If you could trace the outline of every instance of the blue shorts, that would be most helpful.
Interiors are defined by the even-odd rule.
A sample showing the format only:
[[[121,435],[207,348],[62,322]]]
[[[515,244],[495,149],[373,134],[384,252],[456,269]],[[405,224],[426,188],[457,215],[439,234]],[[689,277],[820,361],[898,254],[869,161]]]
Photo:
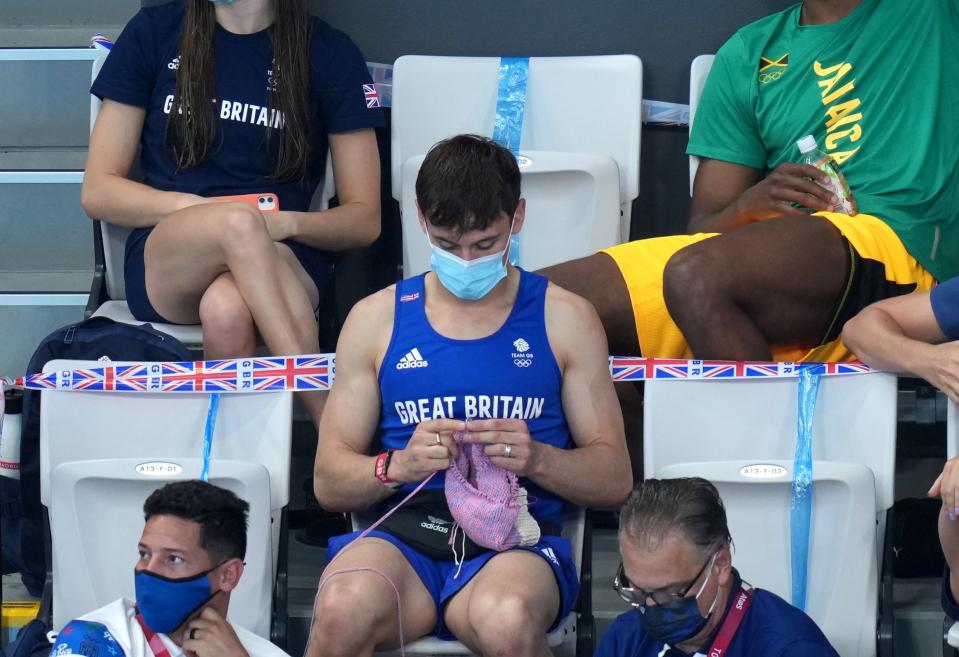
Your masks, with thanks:
[[[437,623],[433,633],[438,639],[457,640],[444,623],[445,604],[469,582],[490,559],[500,553],[492,550],[464,562],[458,576],[454,578],[458,567],[453,561],[434,561],[386,532],[374,530],[366,537],[383,539],[397,547],[413,568],[433,599],[437,609]],[[556,579],[560,596],[559,611],[550,631],[556,628],[572,609],[579,590],[579,578],[573,561],[570,543],[567,539],[556,536],[543,536],[540,542],[533,546],[520,546],[512,549],[529,551],[543,558],[550,567]],[[358,531],[331,538],[327,552],[328,559],[332,560],[334,556],[363,532]]]
[[[124,275],[126,296],[129,309],[137,320],[148,322],[175,323],[163,317],[157,312],[148,299],[145,283],[144,251],[147,239],[153,228],[139,228],[133,230],[127,240],[125,249]],[[281,242],[289,247],[298,261],[316,285],[321,295],[333,276],[333,260],[331,254],[290,240]]]

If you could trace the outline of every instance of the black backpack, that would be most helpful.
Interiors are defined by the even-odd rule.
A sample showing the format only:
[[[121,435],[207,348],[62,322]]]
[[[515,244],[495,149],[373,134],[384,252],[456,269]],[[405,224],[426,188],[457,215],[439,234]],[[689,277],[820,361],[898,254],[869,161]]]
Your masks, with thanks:
[[[0,518],[0,534],[2,541],[3,572],[20,572],[25,586],[32,595],[39,597],[42,593],[46,572],[44,545],[43,511],[40,500],[40,469],[39,446],[41,393],[36,390],[25,390],[23,396],[20,465],[20,481],[0,477],[0,493],[2,500]],[[28,365],[28,374],[40,372],[47,362],[55,359],[133,361],[192,361],[190,351],[176,338],[156,330],[148,324],[136,325],[118,323],[105,317],[95,317],[56,330],[40,342]]]
[[[34,619],[21,629],[14,640],[7,644],[0,653],[0,657],[49,657],[53,645],[48,638],[48,626],[43,620]]]

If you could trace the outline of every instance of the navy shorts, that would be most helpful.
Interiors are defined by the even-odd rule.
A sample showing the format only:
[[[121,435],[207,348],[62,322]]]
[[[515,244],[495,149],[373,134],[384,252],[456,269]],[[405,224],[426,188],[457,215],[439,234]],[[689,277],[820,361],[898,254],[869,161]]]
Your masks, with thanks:
[[[174,323],[161,316],[154,308],[148,298],[145,283],[144,251],[146,242],[152,228],[139,228],[132,231],[126,242],[124,267],[125,289],[129,309],[136,319],[147,322]],[[333,260],[331,254],[290,240],[281,242],[289,247],[298,261],[316,285],[321,295],[332,278],[333,270]]]
[[[446,640],[457,640],[444,623],[445,603],[463,588],[490,559],[500,553],[489,551],[475,558],[463,562],[460,572],[456,577],[458,566],[452,561],[434,561],[388,533],[375,530],[369,533],[367,537],[383,539],[397,547],[413,568],[434,600],[437,610],[437,624],[432,633],[438,638]],[[579,578],[573,561],[570,542],[564,538],[556,536],[543,536],[538,544],[531,546],[520,546],[512,549],[529,551],[543,558],[550,567],[556,579],[560,596],[559,611],[550,631],[556,628],[571,611],[579,590]],[[330,560],[363,532],[357,531],[352,533],[330,538],[327,555]]]

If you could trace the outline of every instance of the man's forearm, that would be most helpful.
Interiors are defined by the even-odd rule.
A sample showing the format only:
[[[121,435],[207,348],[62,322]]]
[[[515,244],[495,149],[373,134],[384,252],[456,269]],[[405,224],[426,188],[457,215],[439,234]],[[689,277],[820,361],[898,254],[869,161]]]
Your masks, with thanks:
[[[867,308],[847,323],[843,332],[843,341],[860,359],[873,367],[892,372],[909,373],[924,377],[928,376],[934,346],[908,337],[898,323],[886,312],[878,308]]]
[[[687,227],[688,233],[716,232],[724,233],[749,223],[753,220],[739,211],[737,202],[733,202],[722,210],[715,212],[706,212],[691,215]]]
[[[382,484],[374,475],[374,465],[376,458],[358,454],[345,450],[339,450],[333,453],[318,454],[317,462],[314,468],[314,493],[321,506],[329,511],[348,512],[366,509],[391,496],[395,491]]]
[[[542,453],[533,472],[527,475],[532,481],[567,501],[580,506],[599,508],[615,508],[625,500],[632,487],[632,475],[628,459],[618,458],[618,452],[605,443],[598,443],[572,449],[561,449],[538,442]]]

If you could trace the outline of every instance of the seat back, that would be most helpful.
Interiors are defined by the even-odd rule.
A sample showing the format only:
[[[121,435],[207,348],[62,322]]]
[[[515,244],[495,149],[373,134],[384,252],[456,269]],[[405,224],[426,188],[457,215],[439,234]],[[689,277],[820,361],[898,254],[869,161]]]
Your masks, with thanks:
[[[794,459],[797,430],[798,379],[776,378],[757,380],[656,380],[646,382],[644,413],[644,467],[648,474],[668,466],[693,460],[700,462],[746,459],[756,463]],[[895,375],[874,373],[822,378],[813,425],[813,459],[821,461],[857,463],[870,468],[876,480],[876,508],[881,514],[894,504],[897,382]]]
[[[54,624],[59,626],[76,616],[122,596],[132,597],[136,538],[143,527],[142,504],[149,492],[171,481],[199,477],[202,461],[203,435],[209,403],[209,393],[183,393],[156,395],[133,393],[74,392],[45,390],[41,410],[41,502],[48,508],[51,522],[54,593]],[[213,438],[210,479],[240,494],[251,506],[246,567],[242,582],[231,598],[230,618],[264,637],[269,637],[272,588],[279,545],[280,516],[289,499],[292,394],[288,392],[222,395]],[[55,360],[45,365],[44,372],[98,366],[97,362]]]
[[[520,163],[527,208],[526,232],[538,225],[536,238],[522,239],[521,265],[532,268],[587,254],[592,250],[628,239],[631,203],[639,194],[642,69],[640,59],[631,55],[584,57],[530,57],[526,107],[521,140]],[[492,134],[496,112],[500,58],[403,56],[395,62],[393,84],[392,181],[394,198],[400,202],[404,234],[404,267],[406,276],[428,269],[428,250],[418,225],[415,204],[415,179],[424,155],[439,140],[461,133]]]
[[[705,83],[716,55],[699,55],[692,61],[690,73],[690,89],[689,93],[690,111],[689,130],[691,134],[697,108],[700,101]],[[694,182],[699,163],[699,158],[695,156],[689,156],[689,175],[690,196],[692,196]]]
[[[738,547],[735,560],[746,580],[789,597],[789,494],[797,433],[798,387],[797,379],[767,379],[759,380],[658,380],[646,382],[644,414],[644,468],[646,477],[703,476],[720,486]],[[882,539],[885,531],[885,513],[894,503],[894,481],[897,385],[895,375],[873,373],[822,379],[813,424],[814,482],[814,501],[807,589],[808,611],[843,655],[867,657],[874,655]],[[850,603],[845,591],[853,591],[864,614],[844,615]],[[841,572],[838,589],[831,578]],[[865,519],[848,516],[869,511]],[[767,485],[759,495],[756,485]]]

